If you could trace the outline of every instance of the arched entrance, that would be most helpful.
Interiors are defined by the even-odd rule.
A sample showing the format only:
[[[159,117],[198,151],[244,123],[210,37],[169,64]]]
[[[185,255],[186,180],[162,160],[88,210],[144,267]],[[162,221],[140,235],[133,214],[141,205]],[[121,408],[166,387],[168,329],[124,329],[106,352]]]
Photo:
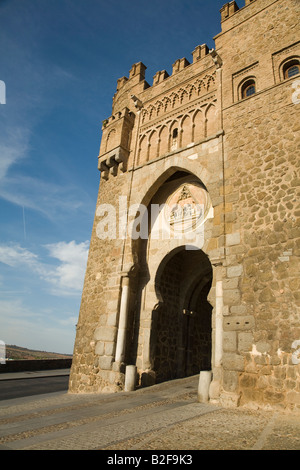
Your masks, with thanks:
[[[212,307],[207,300],[212,282],[212,267],[208,258],[202,250],[189,250],[184,247],[179,247],[165,257],[158,268],[155,281],[156,294],[160,299],[159,307],[153,312],[153,321],[151,337],[153,356],[153,366],[157,383],[177,378],[198,374],[200,370],[211,370],[211,350],[212,346],[211,333],[211,325]]]
[[[167,180],[157,182],[144,199],[148,210],[143,212],[143,218],[137,218],[140,225],[148,227],[148,235],[146,239],[138,238],[132,242],[132,251],[137,269],[135,278],[131,280],[131,290],[134,291],[132,306],[129,310],[127,348],[128,353],[126,362],[137,365],[141,386],[196,374],[203,370],[211,370],[212,340],[211,325],[212,307],[206,299],[212,284],[212,266],[206,253],[208,237],[212,229],[213,208],[207,188],[198,177],[185,171],[170,168]]]

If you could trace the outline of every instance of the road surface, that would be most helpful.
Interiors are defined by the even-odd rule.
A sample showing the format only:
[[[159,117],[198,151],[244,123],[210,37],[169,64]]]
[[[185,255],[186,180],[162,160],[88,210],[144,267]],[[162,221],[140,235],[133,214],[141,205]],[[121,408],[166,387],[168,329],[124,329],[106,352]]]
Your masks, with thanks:
[[[6,380],[0,380],[0,400],[6,400],[10,399],[49,393],[61,391],[65,391],[68,389],[69,375],[63,375],[61,376],[35,377],[31,378],[26,378]]]

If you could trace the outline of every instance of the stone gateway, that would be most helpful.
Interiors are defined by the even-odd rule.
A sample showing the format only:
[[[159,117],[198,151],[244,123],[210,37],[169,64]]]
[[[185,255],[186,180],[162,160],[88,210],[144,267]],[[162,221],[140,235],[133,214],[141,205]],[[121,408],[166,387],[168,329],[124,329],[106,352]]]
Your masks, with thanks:
[[[104,393],[124,390],[126,366],[135,366],[135,386],[144,386],[212,370],[209,401],[226,406],[277,406],[288,409],[300,408],[300,277],[299,266],[300,244],[299,164],[300,96],[300,0],[247,0],[241,9],[233,0],[221,8],[221,31],[215,38],[215,48],[210,51],[205,44],[195,47],[191,62],[184,58],[176,60],[171,76],[164,70],[156,73],[150,86],[145,79],[145,67],[142,61],[133,65],[128,76],[118,80],[111,116],[103,122],[99,162],[101,179],[79,316],[69,388],[70,393]]]

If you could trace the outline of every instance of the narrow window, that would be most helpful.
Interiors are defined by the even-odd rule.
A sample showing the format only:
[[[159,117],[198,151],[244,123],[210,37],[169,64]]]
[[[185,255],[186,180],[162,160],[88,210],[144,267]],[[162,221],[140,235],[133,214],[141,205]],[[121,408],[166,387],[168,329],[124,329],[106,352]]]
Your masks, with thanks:
[[[300,61],[296,59],[292,60],[289,60],[287,63],[286,62],[283,68],[283,75],[284,79],[288,79],[298,75],[300,72]]]
[[[249,97],[255,94],[256,92],[256,88],[255,81],[253,80],[247,80],[243,85],[241,91],[241,95],[242,99]]]
[[[171,147],[171,151],[176,150],[178,146],[178,128],[175,128],[172,132],[172,138]]]
[[[299,67],[298,65],[294,65],[287,69],[286,74],[286,78],[290,78],[299,74]]]

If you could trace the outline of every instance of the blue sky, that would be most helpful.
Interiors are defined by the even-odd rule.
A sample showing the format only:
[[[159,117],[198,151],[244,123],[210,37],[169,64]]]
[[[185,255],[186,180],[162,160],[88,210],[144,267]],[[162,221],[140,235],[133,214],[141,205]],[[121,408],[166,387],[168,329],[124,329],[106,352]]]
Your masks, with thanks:
[[[210,48],[214,47],[213,37],[221,31],[219,10],[226,1],[187,0],[0,0],[0,79],[6,84],[6,103],[0,106],[0,339],[8,344],[63,353],[72,353],[91,232],[100,177],[97,167],[97,158],[100,146],[102,121],[111,115],[112,98],[116,90],[117,79],[128,74],[132,64],[141,61],[147,66],[146,79],[151,86],[155,72],[165,69],[171,74],[174,61],[185,56],[191,62],[191,53],[197,45],[206,43]]]

